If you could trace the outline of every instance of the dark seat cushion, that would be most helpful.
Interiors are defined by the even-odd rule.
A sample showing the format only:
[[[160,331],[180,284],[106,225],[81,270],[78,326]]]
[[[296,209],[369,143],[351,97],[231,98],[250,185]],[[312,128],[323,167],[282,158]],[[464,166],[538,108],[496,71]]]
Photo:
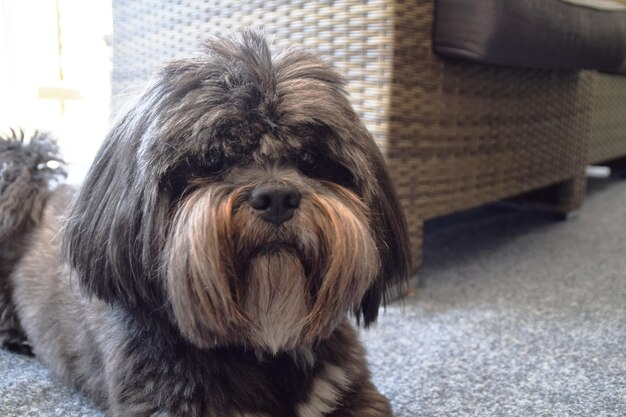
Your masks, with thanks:
[[[492,64],[527,68],[550,69],[594,69],[613,72],[626,72],[626,6],[612,0],[437,0],[436,5],[433,42],[435,51],[440,54]]]

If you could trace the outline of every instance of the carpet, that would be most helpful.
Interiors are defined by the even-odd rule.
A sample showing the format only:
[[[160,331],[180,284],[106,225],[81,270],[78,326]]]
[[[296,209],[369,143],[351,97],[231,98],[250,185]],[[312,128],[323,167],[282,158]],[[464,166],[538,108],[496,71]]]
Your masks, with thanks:
[[[388,306],[375,327],[362,333],[376,385],[390,398],[397,417],[512,416],[571,416],[618,417],[626,414],[626,182],[611,179],[591,182],[588,199],[575,217],[559,223],[542,211],[503,204],[480,208],[430,222],[426,225],[423,266],[417,295]],[[4,417],[31,416],[102,416],[84,397],[67,388],[35,360],[0,351],[0,415]]]

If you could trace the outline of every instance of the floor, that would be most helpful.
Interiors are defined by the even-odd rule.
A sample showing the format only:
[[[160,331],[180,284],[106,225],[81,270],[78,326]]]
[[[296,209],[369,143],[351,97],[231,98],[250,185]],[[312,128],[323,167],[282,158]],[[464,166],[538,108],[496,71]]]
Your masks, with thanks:
[[[397,417],[444,416],[626,416],[626,180],[591,180],[586,204],[572,219],[560,223],[543,212],[500,204],[467,212],[438,221],[427,229],[423,267],[420,273],[421,286],[416,296],[389,307],[376,328],[364,335],[377,385],[392,401]]]

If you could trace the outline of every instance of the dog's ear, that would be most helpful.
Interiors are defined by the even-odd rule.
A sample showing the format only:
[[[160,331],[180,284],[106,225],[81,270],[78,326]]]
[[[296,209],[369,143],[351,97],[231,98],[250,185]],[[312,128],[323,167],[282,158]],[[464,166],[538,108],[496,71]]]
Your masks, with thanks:
[[[377,241],[381,264],[380,274],[364,296],[356,315],[357,319],[367,327],[377,319],[379,307],[381,303],[385,304],[388,298],[398,296],[406,284],[411,267],[411,258],[410,245],[406,220],[383,156],[371,136],[367,133],[367,139],[362,142],[369,161],[372,179],[365,186],[365,198],[371,210],[372,222],[372,229]]]
[[[162,241],[158,232],[163,226],[167,211],[157,197],[159,182],[139,171],[143,169],[137,159],[142,136],[149,127],[150,120],[145,109],[133,108],[111,129],[74,200],[64,227],[63,252],[70,265],[74,268],[76,277],[81,287],[87,294],[95,296],[108,303],[121,303],[128,306],[144,305],[157,308],[163,299],[160,280],[156,278],[158,267],[157,250]]]

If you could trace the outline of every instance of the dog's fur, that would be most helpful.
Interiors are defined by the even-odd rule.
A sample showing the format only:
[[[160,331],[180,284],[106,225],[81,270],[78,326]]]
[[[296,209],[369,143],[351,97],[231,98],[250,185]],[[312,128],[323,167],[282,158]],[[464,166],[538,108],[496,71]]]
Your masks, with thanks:
[[[246,31],[236,40],[217,39],[207,44],[204,56],[169,63],[135,104],[112,128],[79,192],[62,185],[51,192],[47,186],[52,173],[41,169],[52,154],[25,159],[30,145],[14,138],[4,138],[0,149],[3,161],[0,194],[0,248],[0,306],[9,346],[23,346],[25,335],[40,359],[107,410],[108,416],[351,417],[392,416],[389,402],[372,386],[362,347],[347,316],[366,326],[374,322],[387,290],[406,278],[410,262],[405,222],[379,149],[347,101],[341,77],[315,56],[292,48],[272,56],[261,35]],[[268,222],[251,202],[253,192],[267,186],[295,189],[301,198],[288,221]]]

